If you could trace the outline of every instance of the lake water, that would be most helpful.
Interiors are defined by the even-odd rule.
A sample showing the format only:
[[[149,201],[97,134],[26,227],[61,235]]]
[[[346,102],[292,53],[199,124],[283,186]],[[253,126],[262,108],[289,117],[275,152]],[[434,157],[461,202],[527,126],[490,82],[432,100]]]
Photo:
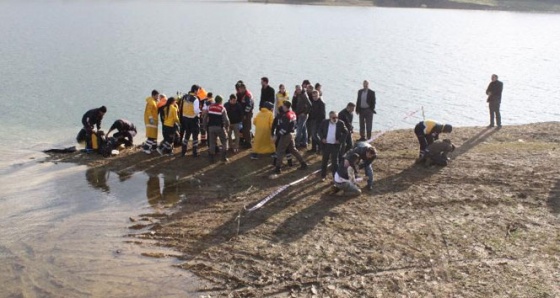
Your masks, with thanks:
[[[374,130],[411,127],[422,118],[421,112],[403,121],[404,116],[423,107],[425,116],[458,126],[486,125],[488,121],[485,90],[492,73],[498,73],[505,86],[502,104],[504,125],[560,120],[560,67],[560,15],[505,12],[270,5],[235,2],[141,1],[0,1],[0,138],[0,282],[3,286],[0,294],[35,296],[121,296],[125,293],[132,296],[175,295],[195,290],[197,285],[188,273],[171,268],[170,261],[141,258],[138,246],[125,242],[129,217],[154,211],[146,197],[147,174],[137,173],[125,181],[113,173],[92,173],[92,169],[76,165],[44,163],[41,150],[53,147],[72,145],[83,113],[91,108],[106,104],[109,110],[102,125],[106,130],[116,118],[127,118],[142,127],[144,100],[154,88],[171,95],[178,91],[187,91],[194,82],[217,94],[228,96],[237,80],[244,80],[257,98],[260,93],[260,77],[268,76],[273,86],[284,83],[290,92],[304,79],[322,83],[327,110],[341,110],[348,101],[354,101],[363,80],[368,79],[378,98]]]

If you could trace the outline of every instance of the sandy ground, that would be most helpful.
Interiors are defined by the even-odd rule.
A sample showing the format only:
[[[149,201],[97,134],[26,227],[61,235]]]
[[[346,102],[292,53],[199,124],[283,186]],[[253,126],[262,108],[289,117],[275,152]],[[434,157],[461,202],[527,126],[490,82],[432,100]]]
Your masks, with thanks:
[[[200,289],[201,295],[240,297],[442,297],[560,297],[560,122],[505,127],[500,130],[483,128],[457,128],[449,136],[458,147],[452,156],[452,163],[445,168],[414,165],[418,144],[411,129],[389,132],[374,142],[380,156],[374,163],[375,189],[352,199],[330,195],[330,181],[322,182],[315,176],[287,190],[260,209],[251,213],[243,211],[245,206],[252,206],[280,186],[302,177],[319,168],[321,158],[311,153],[303,154],[312,165],[306,172],[288,168],[278,179],[269,179],[272,169],[270,157],[250,161],[247,150],[233,156],[228,164],[209,164],[207,158],[147,156],[137,150],[129,150],[116,157],[104,159],[94,155],[76,154],[54,157],[50,160],[86,164],[93,168],[104,167],[123,175],[142,170],[153,176],[160,173],[177,175],[178,179],[162,187],[169,195],[162,201],[158,185],[154,186],[154,204],[161,206],[162,213],[130,218],[131,238],[151,239],[180,253],[181,267],[213,283],[215,287]],[[168,206],[173,206],[174,213],[164,212]],[[166,257],[155,252],[151,257]]]

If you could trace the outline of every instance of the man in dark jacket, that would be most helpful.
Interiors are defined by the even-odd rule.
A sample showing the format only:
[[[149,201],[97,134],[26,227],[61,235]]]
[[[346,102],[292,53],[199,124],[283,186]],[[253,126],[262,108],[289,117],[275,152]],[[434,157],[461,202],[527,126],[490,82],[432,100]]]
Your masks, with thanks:
[[[360,141],[366,141],[366,132],[368,141],[371,137],[372,126],[373,118],[373,114],[376,114],[375,107],[376,103],[376,99],[375,92],[369,89],[369,82],[366,80],[364,80],[363,85],[364,88],[358,91],[358,94],[356,106],[356,112],[359,116],[360,130]]]
[[[137,134],[137,130],[134,124],[127,120],[123,119],[117,119],[112,125],[107,133],[107,137],[114,129],[118,131],[111,137],[117,139],[117,144],[125,144],[126,147],[131,147],[133,144],[133,137]]]
[[[259,111],[261,107],[262,108],[265,102],[269,102],[273,104],[274,106],[275,100],[275,90],[269,84],[269,79],[266,77],[262,77],[261,80],[261,87],[262,85],[259,107]]]
[[[237,93],[236,96],[238,101],[244,109],[244,114],[242,124],[242,128],[243,146],[246,148],[251,148],[251,133],[253,112],[254,106],[254,102],[252,94],[246,87],[242,81],[238,81],[236,85],[236,89]]]
[[[92,150],[92,143],[91,143],[94,126],[95,126],[99,132],[104,114],[107,112],[107,108],[104,105],[99,108],[91,109],[84,114],[82,118],[83,129],[85,130],[86,134],[86,150]]]
[[[501,128],[501,115],[500,110],[501,100],[503,88],[503,83],[498,80],[498,76],[494,73],[491,77],[491,82],[488,87],[486,91],[487,97],[488,95],[487,102],[489,103],[490,119],[490,123],[489,127],[494,127],[494,117],[496,120],[498,128]]]
[[[442,141],[438,140],[433,143],[427,147],[426,159],[425,162],[426,166],[429,166],[433,164],[440,166],[447,166],[449,161],[447,154],[455,150],[455,146],[449,139],[445,139]]]
[[[290,110],[291,106],[291,103],[286,101],[283,105],[283,110],[284,112],[279,120],[277,125],[272,132],[279,141],[276,149],[277,163],[276,161],[275,174],[281,174],[281,168],[284,156],[287,149],[299,161],[301,165],[299,169],[303,170],[307,169],[307,164],[303,158],[300,154],[295,148],[294,142],[292,134],[294,132],[296,123],[296,116],[294,112]]]
[[[231,94],[228,101],[224,106],[227,112],[228,117],[230,122],[230,126],[228,131],[228,135],[229,147],[233,149],[234,153],[238,151],[239,147],[240,134],[244,115],[244,110],[241,104],[237,102],[237,98],[235,94]],[[235,140],[232,140],[232,134],[235,138]]]
[[[348,132],[344,123],[338,120],[337,112],[331,111],[329,114],[329,119],[326,119],[321,122],[319,130],[319,137],[321,138],[322,146],[322,158],[321,177],[324,182],[326,180],[327,166],[330,158],[333,177],[339,165],[339,153],[341,145],[345,140]]]
[[[364,167],[367,178],[368,176],[367,185],[368,190],[373,190],[373,179],[374,181],[372,164],[377,156],[377,152],[375,148],[370,144],[366,142],[357,142],[355,146],[350,150],[346,154],[344,158],[347,159],[354,154],[357,154],[362,162],[359,168]]]
[[[352,138],[353,130],[353,113],[355,109],[355,104],[349,101],[346,108],[339,112],[338,116],[340,121],[344,123],[348,131],[345,142],[341,145],[340,155],[341,159],[346,152],[352,148],[353,144]]]
[[[318,154],[320,152],[321,146],[320,140],[317,133],[320,125],[325,119],[326,115],[325,103],[321,99],[318,91],[314,90],[312,93],[312,105],[310,110],[309,117],[306,124],[308,133],[311,138],[312,149],[311,150]]]
[[[295,143],[296,147],[307,147],[307,129],[306,124],[309,114],[311,107],[311,102],[305,90],[302,89],[301,86],[297,85],[295,90],[296,98],[296,104],[293,108],[297,118],[296,131]]]

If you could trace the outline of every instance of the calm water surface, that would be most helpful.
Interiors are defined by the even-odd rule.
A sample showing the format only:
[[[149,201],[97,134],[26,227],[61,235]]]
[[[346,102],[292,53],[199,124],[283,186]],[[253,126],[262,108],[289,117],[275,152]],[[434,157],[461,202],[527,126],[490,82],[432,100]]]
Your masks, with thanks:
[[[484,91],[492,73],[498,73],[505,86],[502,111],[504,124],[559,120],[560,44],[560,15],[471,11],[267,5],[232,2],[140,1],[0,1],[0,138],[0,270],[1,296],[130,296],[176,295],[194,290],[198,286],[187,272],[172,269],[168,260],[155,260],[139,257],[142,248],[125,242],[129,217],[159,209],[146,196],[149,177],[141,172],[125,179],[114,173],[99,173],[81,166],[40,162],[44,157],[39,150],[57,146],[72,145],[84,111],[105,104],[109,110],[103,126],[106,130],[116,118],[127,118],[141,126],[145,98],[154,87],[170,95],[198,83],[216,94],[229,95],[236,80],[243,79],[255,95],[259,95],[259,78],[266,74],[274,87],[283,82],[290,92],[304,79],[323,83],[327,110],[341,110],[348,101],[353,101],[363,79],[369,79],[379,99],[373,127],[378,130],[411,127],[422,118],[420,113],[405,121],[400,120],[409,112],[424,107],[425,116],[458,125],[484,125],[488,122]]]

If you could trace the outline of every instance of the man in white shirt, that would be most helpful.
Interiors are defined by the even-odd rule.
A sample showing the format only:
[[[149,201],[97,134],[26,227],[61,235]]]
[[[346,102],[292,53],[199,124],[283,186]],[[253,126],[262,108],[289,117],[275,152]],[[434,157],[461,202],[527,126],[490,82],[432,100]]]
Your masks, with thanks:
[[[356,106],[356,112],[359,116],[360,134],[360,141],[368,140],[371,138],[373,115],[376,114],[375,107],[376,103],[376,99],[375,92],[369,89],[369,82],[366,80],[364,80],[363,85],[364,88],[358,91],[358,94]]]
[[[319,134],[322,144],[322,157],[321,178],[324,182],[326,180],[327,168],[330,158],[332,173],[334,175],[338,167],[341,144],[345,141],[348,131],[343,121],[338,121],[338,116],[336,112],[332,111],[329,114],[329,118],[322,121],[319,130]]]

